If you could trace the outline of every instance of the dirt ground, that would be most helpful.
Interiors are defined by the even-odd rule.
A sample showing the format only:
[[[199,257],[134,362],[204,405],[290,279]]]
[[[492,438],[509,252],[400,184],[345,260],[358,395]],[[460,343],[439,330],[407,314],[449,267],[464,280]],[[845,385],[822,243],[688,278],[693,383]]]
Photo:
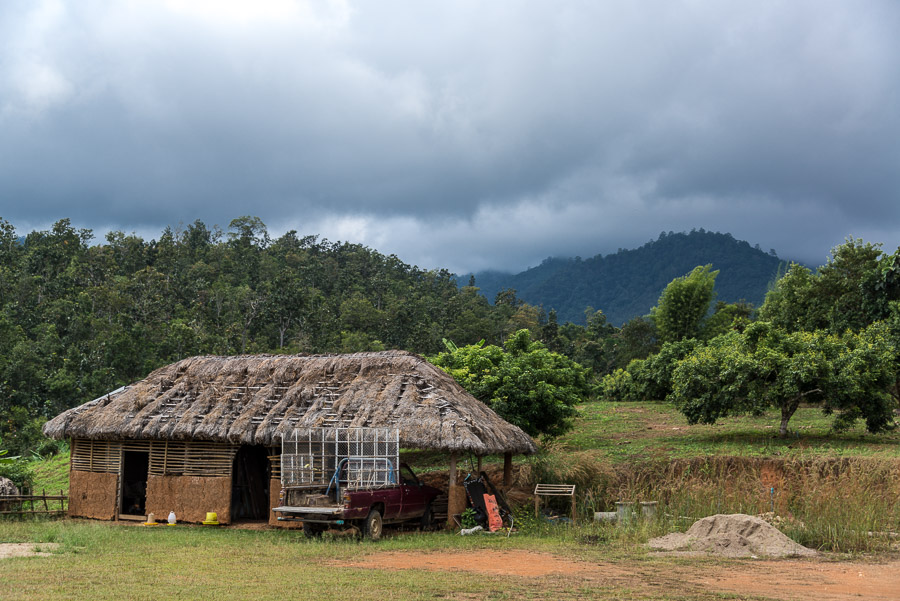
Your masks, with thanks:
[[[0,559],[12,557],[45,556],[51,555],[50,551],[58,547],[58,543],[0,543]]]
[[[659,592],[661,588],[687,595],[693,591],[716,592],[791,601],[795,600],[840,601],[848,600],[895,601],[900,598],[900,560],[895,559],[885,563],[839,562],[817,559],[751,560],[724,560],[715,564],[705,563],[699,569],[683,563],[666,566],[662,571],[658,565],[631,561],[595,563],[569,560],[549,554],[519,550],[499,551],[481,551],[448,553],[390,552],[369,556],[359,562],[341,562],[335,565],[395,570],[412,569],[431,571],[459,571],[533,578],[558,575],[606,586],[625,586],[633,589]]]
[[[896,560],[889,563],[877,564],[851,562],[831,563],[803,560],[765,561],[742,562],[739,567],[713,570],[698,581],[710,589],[737,593],[762,595],[776,599],[812,599],[823,601],[865,600],[870,601],[896,601],[900,596],[900,561]]]

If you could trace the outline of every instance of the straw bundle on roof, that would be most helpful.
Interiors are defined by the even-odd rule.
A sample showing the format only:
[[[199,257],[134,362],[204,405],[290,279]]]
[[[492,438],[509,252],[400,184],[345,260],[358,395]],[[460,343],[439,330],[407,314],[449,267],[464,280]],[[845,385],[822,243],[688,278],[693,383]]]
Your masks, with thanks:
[[[44,424],[44,433],[51,438],[207,440],[241,444],[280,445],[282,436],[295,428],[333,426],[356,427],[398,427],[403,447],[470,452],[481,455],[509,452],[527,454],[537,451],[533,440],[519,428],[507,423],[455,382],[451,377],[412,352],[387,351],[346,355],[260,355],[227,357],[205,356],[189,358],[154,371],[145,379],[63,413]]]

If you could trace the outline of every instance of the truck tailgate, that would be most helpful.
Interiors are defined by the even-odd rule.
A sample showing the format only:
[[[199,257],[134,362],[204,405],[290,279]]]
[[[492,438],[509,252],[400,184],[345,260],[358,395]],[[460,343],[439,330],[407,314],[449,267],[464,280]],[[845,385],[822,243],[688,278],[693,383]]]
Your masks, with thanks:
[[[286,513],[308,514],[331,515],[338,515],[342,513],[344,507],[338,506],[328,506],[324,507],[318,506],[299,507],[291,506],[279,506],[281,507],[276,507],[271,511]]]

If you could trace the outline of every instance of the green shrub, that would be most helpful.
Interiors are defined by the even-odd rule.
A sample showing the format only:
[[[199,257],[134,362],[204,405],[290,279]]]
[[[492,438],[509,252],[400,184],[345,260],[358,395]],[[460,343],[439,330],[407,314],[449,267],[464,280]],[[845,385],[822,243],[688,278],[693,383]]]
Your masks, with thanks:
[[[9,479],[18,487],[20,491],[31,486],[32,480],[32,472],[28,461],[18,460],[6,463],[0,463],[0,477],[4,477]]]

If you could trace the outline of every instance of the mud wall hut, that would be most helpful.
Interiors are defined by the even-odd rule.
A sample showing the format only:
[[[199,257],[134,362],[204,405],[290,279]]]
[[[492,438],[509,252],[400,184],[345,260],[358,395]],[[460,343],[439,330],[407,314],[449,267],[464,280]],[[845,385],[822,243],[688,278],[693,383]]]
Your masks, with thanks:
[[[536,452],[534,441],[519,428],[507,423],[458,385],[451,377],[412,352],[389,351],[346,355],[261,355],[228,357],[204,356],[189,358],[154,371],[147,378],[60,414],[45,424],[43,433],[55,439],[71,439],[70,515],[100,519],[142,519],[150,512],[162,517],[173,511],[183,521],[198,522],[213,510],[222,524],[239,519],[266,519],[277,525],[272,509],[278,505],[281,436],[298,427],[397,427],[402,448],[429,449],[447,452],[451,458],[450,514],[461,507],[462,489],[453,485],[456,457],[462,453],[478,455],[505,454],[507,466],[512,455]]]

